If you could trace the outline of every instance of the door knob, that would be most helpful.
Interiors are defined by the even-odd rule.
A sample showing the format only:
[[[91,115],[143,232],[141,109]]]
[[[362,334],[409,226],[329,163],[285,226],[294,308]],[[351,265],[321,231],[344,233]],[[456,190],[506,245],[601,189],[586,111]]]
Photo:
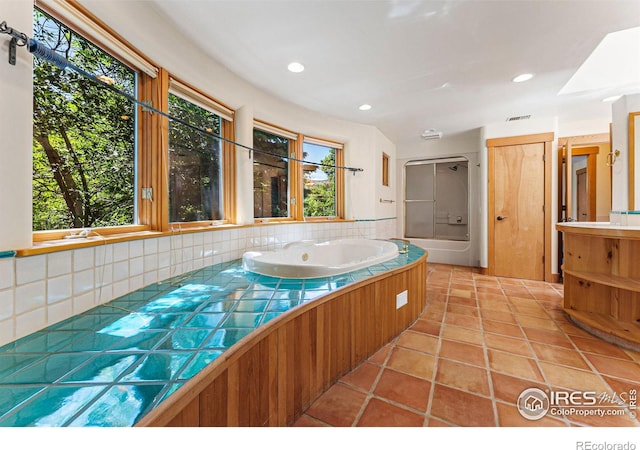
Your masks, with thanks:
[[[497,216],[497,220],[500,221],[507,219],[507,217],[501,216]]]

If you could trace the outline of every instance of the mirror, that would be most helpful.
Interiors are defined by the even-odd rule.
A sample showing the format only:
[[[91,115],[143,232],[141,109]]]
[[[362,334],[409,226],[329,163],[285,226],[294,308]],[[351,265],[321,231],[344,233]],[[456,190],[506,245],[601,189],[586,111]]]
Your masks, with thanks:
[[[636,170],[635,150],[640,148],[640,131],[636,132],[636,130],[640,130],[640,111],[629,113],[629,126],[628,163],[629,191],[629,204],[628,209],[634,211],[632,210],[640,209],[640,183],[636,183],[635,180],[636,173],[640,173],[640,170]],[[638,199],[637,203],[635,199]]]
[[[611,208],[611,167],[607,165],[607,155],[611,152],[610,133],[560,138],[558,150],[559,198],[558,221],[571,221],[608,222]]]

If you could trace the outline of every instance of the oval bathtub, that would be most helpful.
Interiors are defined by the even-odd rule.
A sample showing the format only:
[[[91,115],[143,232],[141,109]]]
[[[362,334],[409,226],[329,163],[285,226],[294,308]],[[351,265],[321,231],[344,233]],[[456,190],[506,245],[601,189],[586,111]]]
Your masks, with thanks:
[[[248,271],[268,276],[290,278],[315,278],[336,275],[353,271],[389,260],[398,255],[398,247],[393,242],[369,239],[338,239],[324,242],[303,241],[295,242],[285,245],[282,249],[274,251],[255,251],[245,252],[242,258],[243,268]]]

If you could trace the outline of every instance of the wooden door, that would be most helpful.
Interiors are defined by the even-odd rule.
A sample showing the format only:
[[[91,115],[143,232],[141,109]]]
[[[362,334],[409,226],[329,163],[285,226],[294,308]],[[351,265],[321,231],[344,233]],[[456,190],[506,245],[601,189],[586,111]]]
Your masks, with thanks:
[[[490,149],[490,167],[491,172],[489,200],[494,202],[488,213],[493,213],[493,217],[489,217],[493,231],[492,241],[493,275],[538,280],[545,280],[545,266],[544,262],[545,244],[545,142],[539,142],[495,147]]]
[[[590,220],[588,208],[589,202],[588,203],[587,174],[587,169],[576,170],[576,181],[577,185],[576,189],[577,211],[577,220],[582,222]]]

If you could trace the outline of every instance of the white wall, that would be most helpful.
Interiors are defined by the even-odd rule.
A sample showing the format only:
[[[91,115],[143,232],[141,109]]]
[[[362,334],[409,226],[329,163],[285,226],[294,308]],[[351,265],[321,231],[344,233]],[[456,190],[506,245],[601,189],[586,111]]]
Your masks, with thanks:
[[[31,204],[32,144],[32,56],[23,48],[17,48],[17,61],[15,66],[7,63],[10,39],[5,35],[0,36],[0,104],[3,110],[0,122],[0,200],[0,252],[31,246],[31,225],[32,219]],[[1,5],[1,20],[6,21],[8,26],[25,33],[30,33],[32,26],[32,2],[16,0],[2,0]]]

